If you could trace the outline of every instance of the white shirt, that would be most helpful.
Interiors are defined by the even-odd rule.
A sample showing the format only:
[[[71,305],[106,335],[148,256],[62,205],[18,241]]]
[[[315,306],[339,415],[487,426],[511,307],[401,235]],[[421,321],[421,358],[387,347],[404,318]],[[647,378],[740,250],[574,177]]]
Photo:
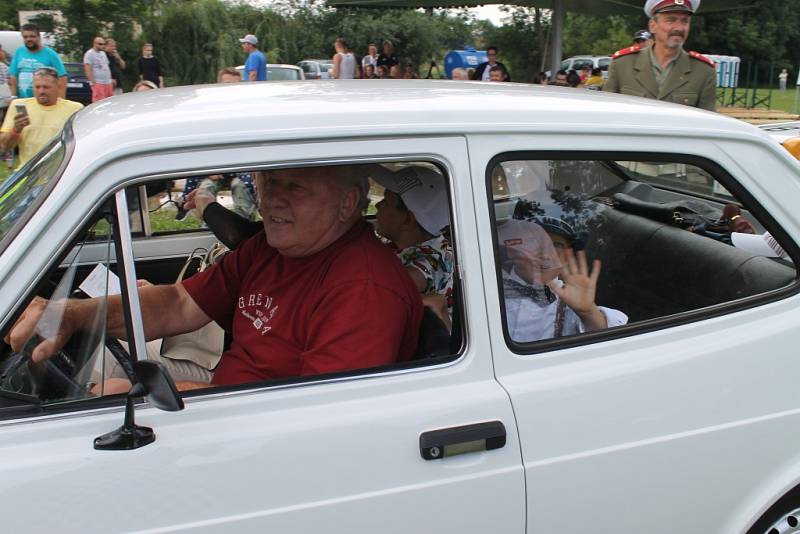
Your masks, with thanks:
[[[505,302],[509,334],[514,341],[520,343],[531,342],[553,338],[555,334],[556,315],[559,302],[558,296],[551,304],[541,306],[528,297],[506,297]],[[577,314],[566,306],[562,336],[573,335],[584,332],[585,328]],[[600,306],[598,307],[606,318],[609,328],[626,324],[628,320],[628,316],[617,310]],[[513,271],[510,274],[503,272],[503,276],[516,282],[527,285],[528,284]],[[563,285],[562,280],[556,279],[557,284]]]
[[[83,63],[88,64],[92,67],[93,74],[95,79],[95,83],[102,84],[112,84],[112,79],[108,59],[104,51],[98,51],[93,48],[91,48],[84,54]]]

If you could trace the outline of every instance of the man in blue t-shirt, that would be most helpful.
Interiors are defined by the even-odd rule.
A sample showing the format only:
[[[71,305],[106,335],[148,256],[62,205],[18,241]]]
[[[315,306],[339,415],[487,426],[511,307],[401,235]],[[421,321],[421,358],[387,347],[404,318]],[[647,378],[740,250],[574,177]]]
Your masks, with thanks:
[[[9,87],[11,94],[20,98],[33,98],[33,76],[35,71],[41,68],[53,68],[58,76],[59,97],[66,98],[66,88],[67,74],[63,63],[56,52],[50,48],[41,44],[41,38],[39,29],[37,25],[31,23],[21,26],[21,32],[25,47],[20,47],[15,53],[9,69]]]
[[[244,66],[244,81],[267,81],[266,58],[258,48],[258,40],[256,36],[249,34],[239,40],[243,50],[248,53],[248,57]]]

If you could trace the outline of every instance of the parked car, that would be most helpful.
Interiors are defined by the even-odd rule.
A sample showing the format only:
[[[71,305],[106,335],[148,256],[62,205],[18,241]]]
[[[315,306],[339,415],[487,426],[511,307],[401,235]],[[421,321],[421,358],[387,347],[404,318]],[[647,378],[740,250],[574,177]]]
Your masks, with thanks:
[[[267,81],[291,81],[306,80],[303,71],[298,66],[283,64],[267,64]],[[236,70],[244,77],[244,65],[236,66]]]
[[[333,62],[329,59],[317,59],[315,60],[304,60],[299,62],[298,65],[304,72],[306,78],[311,80],[328,79],[330,78],[330,72],[333,68]]]
[[[573,70],[580,72],[587,64],[593,68],[599,68],[603,71],[602,76],[607,79],[608,75],[608,69],[612,58],[608,56],[598,56],[583,55],[579,56],[573,56],[562,61],[561,65],[561,69],[566,71]]]
[[[82,63],[65,63],[64,65],[67,71],[67,76],[66,99],[79,102],[86,106],[92,103],[92,95],[91,86],[88,78],[85,73],[84,68]]]
[[[796,266],[800,258],[800,163],[765,133],[740,121],[683,106],[619,95],[509,84],[493,86],[422,80],[388,80],[375,86],[357,81],[181,87],[119,96],[77,113],[48,147],[0,186],[0,340],[35,296],[51,299],[38,335],[51,336],[63,298],[79,295],[83,279],[100,264],[120,274],[126,338],[135,341],[138,360],[127,372],[138,383],[130,397],[98,393],[109,354],[128,364],[134,359],[105,337],[105,315],[45,364],[29,364],[29,346],[17,354],[0,341],[0,486],[4,531],[17,533],[125,531],[395,533],[427,532],[578,533],[789,532],[800,507],[800,395],[796,384],[800,371],[800,287]],[[147,206],[146,194],[182,177],[322,165],[367,165],[367,171],[423,165],[447,183],[449,232],[456,262],[452,332],[437,352],[383,367],[206,389],[176,395],[165,375],[143,361],[143,332],[135,280],[170,284],[190,256],[216,242],[206,229],[157,230],[153,220],[167,193]],[[533,311],[555,302],[543,285],[524,279],[517,268],[538,267],[510,253],[531,240],[508,233],[516,227],[539,232],[535,242],[566,236],[597,263],[595,301],[628,316],[627,324],[555,337],[553,329],[528,337],[545,313],[515,314],[511,302],[525,298]],[[790,259],[761,256],[733,246],[723,211],[732,203],[759,233],[768,230]],[[139,450],[96,450],[110,441],[101,437],[135,415],[137,423],[154,429],[145,441],[130,423],[111,443]],[[103,296],[109,287],[104,274],[95,286]],[[581,121],[563,120],[579,108]]]

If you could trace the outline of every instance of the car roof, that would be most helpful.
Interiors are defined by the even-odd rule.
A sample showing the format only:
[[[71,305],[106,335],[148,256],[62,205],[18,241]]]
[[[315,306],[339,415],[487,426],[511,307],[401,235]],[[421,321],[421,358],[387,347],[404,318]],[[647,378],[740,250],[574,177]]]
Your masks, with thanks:
[[[76,155],[115,157],[148,150],[279,140],[412,135],[458,135],[474,133],[519,132],[560,132],[635,135],[679,135],[703,132],[706,137],[715,135],[766,136],[750,125],[722,115],[679,105],[609,93],[508,83],[458,82],[442,80],[325,80],[311,84],[304,82],[222,84],[176,87],[121,95],[93,104],[75,116],[73,127],[76,141]],[[670,152],[680,149],[670,145]],[[107,139],[115,139],[111,147]]]

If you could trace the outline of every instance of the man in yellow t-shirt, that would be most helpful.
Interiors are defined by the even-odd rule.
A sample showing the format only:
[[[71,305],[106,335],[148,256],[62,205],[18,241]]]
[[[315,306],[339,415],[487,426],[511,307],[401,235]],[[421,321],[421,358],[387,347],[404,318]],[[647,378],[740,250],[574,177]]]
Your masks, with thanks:
[[[34,97],[13,100],[0,130],[0,152],[12,150],[19,145],[20,155],[18,169],[37,154],[51,139],[60,133],[70,116],[83,107],[80,103],[59,98],[58,76],[56,70],[49,68],[40,68],[33,74],[33,87]]]

